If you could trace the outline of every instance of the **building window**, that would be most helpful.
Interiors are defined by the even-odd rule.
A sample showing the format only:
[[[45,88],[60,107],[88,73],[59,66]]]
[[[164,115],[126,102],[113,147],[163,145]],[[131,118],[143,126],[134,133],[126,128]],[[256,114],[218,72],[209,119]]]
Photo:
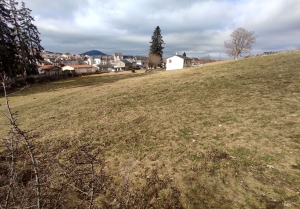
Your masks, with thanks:
[[[172,60],[170,58],[169,63],[172,63]]]

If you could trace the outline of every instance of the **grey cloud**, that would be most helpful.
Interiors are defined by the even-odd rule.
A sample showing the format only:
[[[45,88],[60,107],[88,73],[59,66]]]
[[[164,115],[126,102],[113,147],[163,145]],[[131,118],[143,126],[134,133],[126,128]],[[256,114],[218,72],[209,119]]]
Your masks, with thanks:
[[[299,18],[300,2],[292,0],[275,0],[271,2],[264,0],[203,0],[199,1],[191,0],[176,0],[172,1],[150,0],[114,0],[110,1],[90,0],[75,1],[71,0],[53,0],[49,1],[43,0],[25,0],[26,6],[33,10],[32,14],[37,17],[36,23],[41,33],[42,44],[48,50],[52,49],[61,52],[79,53],[87,50],[96,49],[108,54],[119,50],[125,54],[139,54],[146,55],[149,51],[149,42],[156,26],[160,26],[165,43],[164,56],[170,56],[176,53],[185,51],[189,56],[199,57],[208,54],[218,57],[224,50],[223,41],[230,39],[230,33],[238,27],[244,27],[249,30],[254,30],[258,40],[253,46],[253,52],[258,53],[268,50],[282,50],[297,44],[300,29]],[[267,6],[272,4],[277,5],[273,10]]]
[[[74,17],[74,13],[79,12],[85,12],[85,8],[89,8],[89,4],[88,0],[82,0],[78,1],[70,0],[50,0],[52,1],[46,0],[22,0],[25,2],[26,6],[32,10],[32,14],[41,16],[44,19],[55,19],[60,20],[73,19]]]

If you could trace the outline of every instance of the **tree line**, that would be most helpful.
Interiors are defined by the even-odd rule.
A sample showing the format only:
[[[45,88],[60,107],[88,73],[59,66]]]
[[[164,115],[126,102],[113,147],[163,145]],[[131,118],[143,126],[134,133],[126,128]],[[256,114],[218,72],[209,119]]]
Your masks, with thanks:
[[[23,75],[28,75],[37,74],[38,72],[37,68],[38,62],[42,61],[43,59],[40,54],[43,49],[40,43],[39,32],[37,28],[33,23],[34,19],[31,15],[31,10],[25,6],[23,1],[19,7],[19,2],[12,0],[0,0],[0,73],[4,72],[10,77],[14,77],[20,74]]]

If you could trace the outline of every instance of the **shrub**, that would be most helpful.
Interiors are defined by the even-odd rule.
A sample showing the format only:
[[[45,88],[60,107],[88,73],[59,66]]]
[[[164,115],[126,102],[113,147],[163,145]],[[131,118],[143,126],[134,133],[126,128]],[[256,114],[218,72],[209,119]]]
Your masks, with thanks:
[[[30,84],[34,84],[36,82],[35,78],[31,77],[27,77],[26,80],[27,83]]]

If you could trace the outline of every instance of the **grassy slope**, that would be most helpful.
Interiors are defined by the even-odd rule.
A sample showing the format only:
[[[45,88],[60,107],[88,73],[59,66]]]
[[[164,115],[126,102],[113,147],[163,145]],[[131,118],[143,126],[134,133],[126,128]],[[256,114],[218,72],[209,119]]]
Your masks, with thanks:
[[[71,79],[42,85],[33,86],[11,97],[11,104],[21,115],[20,123],[23,128],[29,129],[41,124],[37,131],[42,139],[48,140],[65,141],[76,146],[76,139],[80,138],[93,139],[95,146],[101,146],[106,152],[107,170],[117,177],[122,178],[124,168],[134,159],[130,166],[132,170],[131,178],[134,182],[142,172],[148,172],[158,167],[160,176],[169,176],[181,192],[181,202],[187,208],[215,207],[220,208],[263,208],[271,201],[284,201],[292,208],[300,207],[299,194],[300,188],[300,52],[272,55],[231,62],[213,64],[202,67],[169,72],[162,71],[152,74],[137,73],[133,74],[127,72],[115,74],[104,74]]]

